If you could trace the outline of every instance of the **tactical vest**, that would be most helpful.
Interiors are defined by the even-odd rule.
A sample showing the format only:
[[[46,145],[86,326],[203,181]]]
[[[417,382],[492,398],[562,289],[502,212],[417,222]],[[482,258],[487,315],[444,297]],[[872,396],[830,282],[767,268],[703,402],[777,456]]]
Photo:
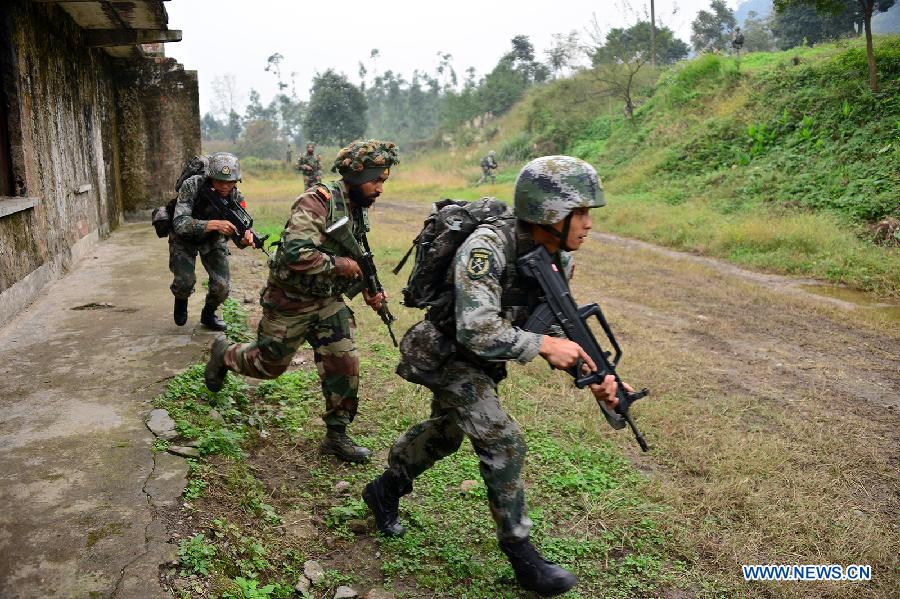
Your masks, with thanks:
[[[279,241],[278,248],[269,261],[270,271],[270,281],[285,290],[296,295],[323,298],[337,296],[341,294],[353,295],[362,289],[361,281],[337,277],[330,273],[318,274],[310,274],[300,273],[290,270],[284,262]],[[344,195],[343,185],[338,181],[328,185],[316,185],[316,194],[326,203],[328,210],[325,226],[325,230],[344,217],[351,217],[354,237],[360,242],[370,229],[367,210],[361,207],[352,214],[349,202]],[[347,256],[348,252],[336,240],[326,237],[324,241],[316,245],[317,250],[330,256]]]

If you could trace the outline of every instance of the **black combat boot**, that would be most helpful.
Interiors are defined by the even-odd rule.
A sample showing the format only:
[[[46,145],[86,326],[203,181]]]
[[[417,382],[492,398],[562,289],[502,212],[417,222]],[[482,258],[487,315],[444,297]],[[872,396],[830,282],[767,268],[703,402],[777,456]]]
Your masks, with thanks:
[[[413,483],[389,470],[366,485],[362,494],[362,498],[374,514],[378,531],[389,537],[399,537],[405,535],[405,528],[398,520],[399,501],[400,497],[411,492]]]
[[[578,582],[575,575],[563,568],[544,559],[528,539],[516,542],[500,542],[500,547],[509,559],[519,584],[524,589],[548,597],[562,594],[574,587]]]
[[[175,298],[174,303],[173,315],[174,321],[177,326],[182,326],[186,323],[188,316],[188,299],[183,299]]]
[[[347,462],[360,463],[368,461],[371,455],[371,451],[364,447],[356,445],[354,441],[346,434],[346,426],[342,425],[328,425],[326,435],[320,446],[320,453],[334,455],[340,459]]]
[[[205,368],[204,377],[207,388],[211,391],[216,392],[220,391],[223,386],[228,370],[229,370],[224,361],[224,355],[226,350],[230,344],[226,337],[219,335],[213,342],[211,347],[209,360]]]
[[[200,322],[208,328],[215,331],[227,331],[227,324],[215,312],[217,306],[207,303],[206,303],[201,313]]]

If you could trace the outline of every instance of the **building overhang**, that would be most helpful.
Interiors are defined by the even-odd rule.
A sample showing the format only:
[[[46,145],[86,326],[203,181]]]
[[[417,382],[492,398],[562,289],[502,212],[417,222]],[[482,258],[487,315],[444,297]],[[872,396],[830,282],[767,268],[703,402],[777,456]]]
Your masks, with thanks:
[[[120,1],[98,0],[30,0],[37,3],[57,5],[68,14],[83,31],[83,38],[86,46],[102,48],[109,55],[116,58],[137,58],[146,55],[143,44],[157,44],[181,41],[182,31],[168,29],[168,15],[162,0],[140,0]]]

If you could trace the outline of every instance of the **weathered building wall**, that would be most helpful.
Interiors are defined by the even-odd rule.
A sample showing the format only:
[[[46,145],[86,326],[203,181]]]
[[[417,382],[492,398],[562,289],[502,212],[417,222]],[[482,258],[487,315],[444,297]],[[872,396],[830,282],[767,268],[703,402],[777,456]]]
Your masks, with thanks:
[[[4,80],[12,127],[10,133],[14,148],[13,169],[17,183],[16,194],[37,199],[33,208],[0,217],[0,323],[10,311],[17,311],[47,282],[56,277],[63,268],[78,258],[102,235],[106,235],[121,219],[121,203],[117,197],[117,184],[112,175],[114,167],[104,154],[103,139],[115,110],[115,95],[109,75],[109,60],[103,53],[80,46],[80,30],[58,8],[31,2],[13,2],[5,11]],[[19,290],[10,289],[19,282]]]
[[[57,5],[26,0],[5,0],[0,16],[0,82],[7,107],[14,190],[0,190],[0,326],[33,300],[44,285],[57,278],[121,222],[126,211],[136,211],[164,203],[181,170],[185,158],[200,152],[199,112],[196,73],[184,71],[173,59],[160,58],[126,62],[114,60],[101,50],[85,47],[80,28]]]
[[[123,208],[127,214],[143,213],[165,203],[175,196],[174,183],[188,159],[200,153],[200,124],[198,83],[196,72],[186,71],[173,58],[158,57],[133,68],[117,72],[117,85],[120,109],[118,126],[122,161],[122,190]]]

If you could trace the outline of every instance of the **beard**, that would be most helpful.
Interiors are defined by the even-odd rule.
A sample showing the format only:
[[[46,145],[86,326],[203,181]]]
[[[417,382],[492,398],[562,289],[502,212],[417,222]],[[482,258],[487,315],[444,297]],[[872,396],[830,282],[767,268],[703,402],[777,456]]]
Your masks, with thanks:
[[[357,186],[352,186],[349,190],[350,199],[355,204],[364,208],[370,207],[376,200],[379,194],[374,194],[370,196],[365,196]]]

